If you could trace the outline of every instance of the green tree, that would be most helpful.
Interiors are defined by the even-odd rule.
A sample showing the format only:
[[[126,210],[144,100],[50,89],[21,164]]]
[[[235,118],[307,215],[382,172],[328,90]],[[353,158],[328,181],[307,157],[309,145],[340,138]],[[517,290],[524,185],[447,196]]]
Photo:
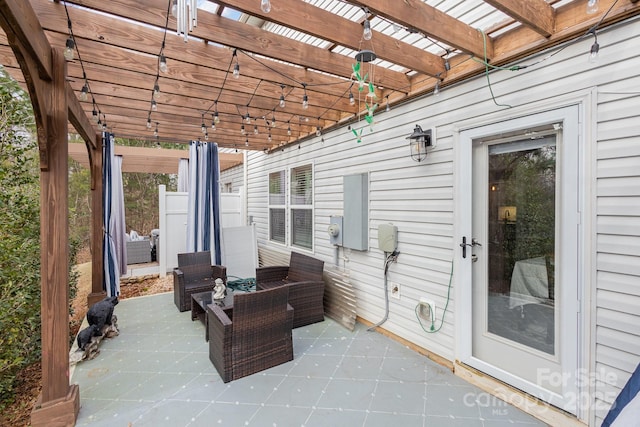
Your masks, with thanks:
[[[0,67],[0,411],[10,402],[16,375],[21,368],[41,359],[40,322],[40,197],[38,148],[35,136],[33,115],[28,95]],[[70,296],[76,295],[77,276],[70,272]],[[77,245],[70,244],[70,269],[75,259]]]

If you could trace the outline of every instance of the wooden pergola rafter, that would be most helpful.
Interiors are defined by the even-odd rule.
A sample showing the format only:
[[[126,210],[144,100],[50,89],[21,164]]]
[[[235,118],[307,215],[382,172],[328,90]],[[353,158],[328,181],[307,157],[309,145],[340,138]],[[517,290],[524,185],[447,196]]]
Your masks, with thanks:
[[[499,10],[507,16],[481,31],[448,11],[429,6],[423,1],[339,0],[362,8],[363,17],[355,22],[301,0],[273,0],[270,14],[262,13],[256,0],[220,0],[216,12],[198,12],[198,24],[187,44],[175,35],[175,19],[166,17],[170,0],[0,0],[0,63],[30,94],[36,122],[41,174],[41,256],[43,385],[41,397],[32,414],[31,425],[74,425],[79,409],[79,388],[68,383],[68,229],[67,218],[69,131],[77,132],[85,142],[91,174],[93,291],[88,303],[102,299],[102,166],[101,131],[92,120],[94,101],[116,135],[145,140],[183,142],[199,138],[203,116],[209,125],[214,110],[223,118],[210,138],[223,147],[266,151],[310,137],[318,126],[324,129],[342,125],[354,119],[363,107],[349,105],[353,58],[337,53],[343,48],[374,50],[377,56],[388,63],[370,63],[378,98],[395,104],[429,93],[438,80],[442,87],[486,72],[485,60],[500,67],[540,51],[640,13],[636,0],[599,0],[601,13],[587,16],[584,1],[492,0],[471,3],[473,8],[491,14]],[[428,52],[391,35],[375,31],[371,42],[360,40],[362,18],[366,17],[390,21],[443,47],[442,52]],[[266,29],[268,21],[320,39],[322,48]],[[62,52],[69,34],[67,10],[82,61],[65,61]],[[247,112],[259,121],[260,135],[240,133],[241,116]],[[151,93],[157,77],[160,85],[159,111],[150,112]],[[170,62],[168,73],[158,74],[158,56],[164,40],[163,53]],[[244,12],[241,20],[225,18],[224,7]],[[227,77],[236,60],[242,67],[239,80]],[[85,81],[91,86],[91,100],[79,101]],[[146,125],[148,117],[162,132],[157,139]],[[306,110],[299,104],[306,91],[311,105]],[[287,107],[282,108],[277,104],[281,95],[286,94]],[[275,115],[276,126],[265,127]]]

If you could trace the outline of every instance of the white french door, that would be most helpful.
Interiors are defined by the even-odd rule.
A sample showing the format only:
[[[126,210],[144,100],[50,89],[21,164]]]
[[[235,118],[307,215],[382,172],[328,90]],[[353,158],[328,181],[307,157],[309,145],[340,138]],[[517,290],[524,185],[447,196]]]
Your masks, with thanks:
[[[468,164],[461,181],[469,192],[462,199],[461,272],[463,292],[471,297],[462,300],[463,310],[468,307],[470,315],[464,317],[465,342],[461,361],[515,387],[574,414],[578,411],[576,404],[578,399],[579,291],[580,285],[578,269],[580,226],[580,215],[578,105],[484,126],[461,132],[461,149],[465,151]]]

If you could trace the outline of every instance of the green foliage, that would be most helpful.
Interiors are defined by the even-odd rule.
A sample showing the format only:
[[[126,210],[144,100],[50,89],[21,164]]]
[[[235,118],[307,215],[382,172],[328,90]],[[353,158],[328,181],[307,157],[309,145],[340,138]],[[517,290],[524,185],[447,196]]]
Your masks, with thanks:
[[[0,189],[0,279],[0,411],[11,401],[16,374],[21,368],[41,358],[40,323],[40,204],[39,165],[37,143],[33,126],[34,121],[30,102],[26,93],[0,69]],[[75,295],[77,284],[77,275],[70,274],[70,295]],[[73,243],[70,252],[70,268],[74,261],[78,245]]]

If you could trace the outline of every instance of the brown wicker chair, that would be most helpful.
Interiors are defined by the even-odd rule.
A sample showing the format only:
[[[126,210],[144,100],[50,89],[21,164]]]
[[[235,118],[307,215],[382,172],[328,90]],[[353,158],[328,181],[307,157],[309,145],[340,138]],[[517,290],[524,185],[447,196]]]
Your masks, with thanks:
[[[289,289],[285,287],[247,293],[235,293],[232,308],[223,309],[214,303],[207,307],[209,339],[209,357],[225,383],[278,365],[293,360],[292,326],[294,310],[287,302]]]
[[[324,320],[324,311],[323,302],[324,290],[323,271],[324,261],[296,252],[291,252],[289,266],[277,266],[261,267],[256,269],[256,286],[258,290],[284,286],[289,287],[289,303],[294,309],[294,316],[293,327],[295,328]]]
[[[180,312],[186,311],[191,309],[191,295],[195,293],[207,291],[213,291],[215,284],[214,282],[216,278],[221,278],[226,285],[227,281],[226,270],[224,266],[211,265],[211,258],[210,251],[201,251],[203,252],[187,253],[178,254],[178,267],[173,270],[174,290],[174,303]]]

